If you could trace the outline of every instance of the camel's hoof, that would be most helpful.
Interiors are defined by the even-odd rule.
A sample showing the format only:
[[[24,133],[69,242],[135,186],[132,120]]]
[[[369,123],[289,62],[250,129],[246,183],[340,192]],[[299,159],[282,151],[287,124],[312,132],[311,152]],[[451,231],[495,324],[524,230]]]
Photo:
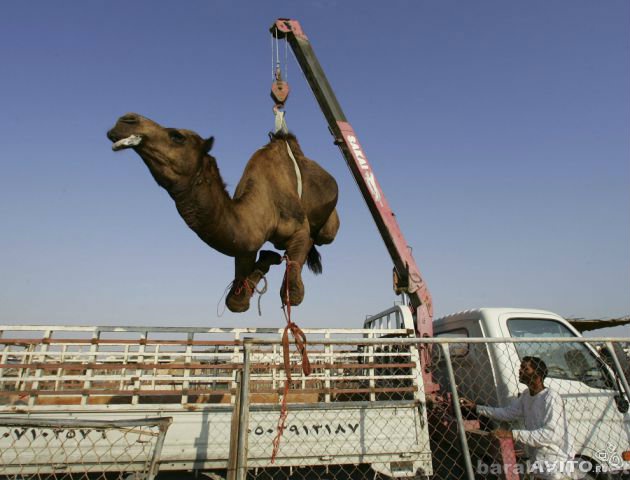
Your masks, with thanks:
[[[304,298],[305,291],[304,290],[304,286],[300,276],[296,274],[291,276],[291,280],[289,284],[289,290],[288,294],[289,300],[289,304],[292,306],[297,306],[301,304]],[[287,283],[283,282],[280,294],[282,301],[283,305],[286,305],[287,301],[287,295],[286,284]]]
[[[240,298],[234,295],[230,296],[226,297],[226,305],[229,310],[235,313],[240,313],[244,312],[248,310],[250,305],[249,298]]]
[[[303,300],[304,296],[304,291],[300,292],[296,292],[292,294],[290,292],[290,305],[293,306],[297,306],[301,304]]]
[[[253,288],[250,294],[246,280],[237,281],[235,280],[234,284],[227,296],[225,302],[228,309],[233,312],[240,313],[247,311],[250,305],[250,299],[253,294]]]

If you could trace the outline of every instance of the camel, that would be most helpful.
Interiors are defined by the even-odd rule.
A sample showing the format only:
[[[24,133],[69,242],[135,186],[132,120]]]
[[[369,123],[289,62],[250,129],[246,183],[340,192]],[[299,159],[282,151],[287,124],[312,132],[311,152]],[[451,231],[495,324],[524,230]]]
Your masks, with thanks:
[[[315,246],[330,244],[336,236],[339,226],[339,219],[336,209],[339,189],[334,178],[314,161],[305,157],[294,134],[270,134],[270,142],[255,152],[248,162],[232,198],[228,193],[219,171],[216,160],[209,154],[215,137],[203,138],[193,131],[166,127],[133,112],[121,117],[107,135],[112,142],[114,151],[132,148],[143,160],[156,182],[170,194],[180,215],[191,229],[209,246],[226,255],[234,257],[235,269],[234,279],[226,299],[226,306],[233,312],[247,311],[257,284],[272,265],[281,263],[282,257],[278,252],[259,249],[268,241],[278,250],[284,250],[287,258],[287,271],[280,292],[283,302],[295,306],[300,304],[305,296],[301,273],[304,263],[315,273],[321,273],[321,258]],[[292,151],[296,165],[289,155],[288,148]]]

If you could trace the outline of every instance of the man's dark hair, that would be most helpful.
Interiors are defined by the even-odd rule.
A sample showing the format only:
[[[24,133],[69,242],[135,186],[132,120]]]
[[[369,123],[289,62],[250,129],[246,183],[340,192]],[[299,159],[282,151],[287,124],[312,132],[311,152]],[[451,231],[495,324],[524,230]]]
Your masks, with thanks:
[[[534,369],[537,374],[544,380],[547,376],[548,372],[548,369],[544,361],[538,357],[530,356],[526,356],[522,358],[522,362],[526,362],[530,364]]]

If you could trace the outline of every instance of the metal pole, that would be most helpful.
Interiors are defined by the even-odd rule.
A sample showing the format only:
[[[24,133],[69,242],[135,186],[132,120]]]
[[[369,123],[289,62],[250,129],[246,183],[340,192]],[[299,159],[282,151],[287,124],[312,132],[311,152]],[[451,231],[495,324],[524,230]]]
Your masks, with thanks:
[[[464,426],[463,418],[461,412],[454,373],[451,361],[450,354],[449,344],[447,343],[441,345],[445,358],[445,362],[451,387],[453,406],[457,422],[457,427],[464,458],[467,476],[469,480],[474,480],[474,474]]]
[[[147,480],[153,480],[159,472],[159,462],[164,442],[166,435],[168,429],[172,423],[172,417],[166,417],[164,422],[159,425],[159,433],[151,460],[147,478]]]
[[[238,435],[240,429],[238,423],[239,419],[241,388],[240,388],[242,381],[242,371],[239,370],[235,372],[236,389],[231,419],[229,457],[228,456],[227,475],[227,480],[236,480],[238,449]]]
[[[628,400],[630,400],[630,388],[627,380],[616,353],[613,346],[612,342],[608,341],[606,345],[610,352],[619,378],[625,390]]]
[[[249,390],[250,368],[250,361],[251,337],[245,337],[243,343],[243,366],[240,389],[239,420],[236,473],[236,480],[245,480],[247,475],[247,460],[248,438],[249,416]]]

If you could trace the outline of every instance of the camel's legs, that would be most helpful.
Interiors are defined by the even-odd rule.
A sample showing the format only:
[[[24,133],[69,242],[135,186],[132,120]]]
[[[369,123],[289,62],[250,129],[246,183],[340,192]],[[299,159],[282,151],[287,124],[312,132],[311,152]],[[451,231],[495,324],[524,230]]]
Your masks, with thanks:
[[[229,310],[233,312],[243,312],[249,309],[249,301],[254,292],[255,284],[251,284],[247,278],[252,272],[254,268],[256,256],[256,252],[235,256],[235,277],[231,288],[226,298],[226,304]]]
[[[336,209],[334,209],[331,214],[318,232],[314,239],[315,245],[321,245],[330,244],[334,239],[338,231],[340,224],[339,218]]]
[[[293,306],[299,305],[302,301],[304,296],[304,288],[301,276],[301,272],[309,251],[313,244],[307,224],[305,227],[297,231],[287,242],[287,246],[286,253],[289,259],[288,270],[288,275],[286,276],[281,288],[280,294],[283,304],[286,304],[286,281],[288,276],[289,303]]]
[[[247,279],[251,285],[257,286],[260,281],[269,270],[272,265],[278,265],[282,263],[282,256],[275,251],[260,250],[258,259],[254,265],[253,271],[248,275]]]
[[[226,304],[231,311],[238,312],[245,312],[249,307],[249,301],[258,283],[269,270],[272,265],[277,265],[281,263],[282,257],[278,253],[271,251],[261,250],[257,261],[252,263],[248,254],[247,258],[235,257],[235,279],[226,300]],[[256,258],[254,253],[253,258]]]

